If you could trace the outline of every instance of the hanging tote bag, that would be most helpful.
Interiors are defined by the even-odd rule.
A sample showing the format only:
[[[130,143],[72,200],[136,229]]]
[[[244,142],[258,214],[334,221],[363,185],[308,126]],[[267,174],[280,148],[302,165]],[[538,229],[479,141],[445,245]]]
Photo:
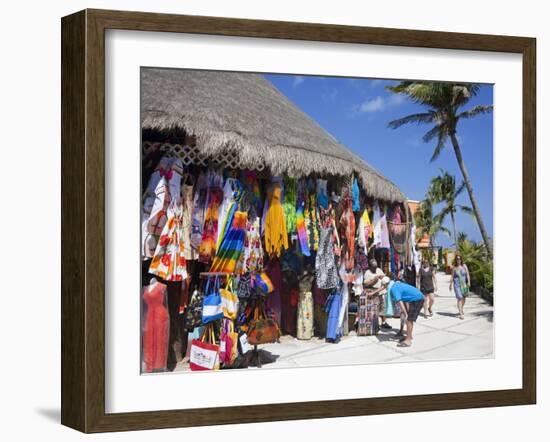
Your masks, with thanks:
[[[278,342],[281,334],[277,322],[271,318],[267,318],[262,306],[260,314],[260,307],[256,307],[254,315],[255,319],[252,320],[247,331],[248,337],[248,343],[252,345],[257,345]]]
[[[219,369],[220,357],[219,353],[221,348],[215,344],[215,340],[213,326],[211,325],[205,327],[200,339],[193,339],[190,354],[190,370],[195,371],[215,370]]]
[[[198,290],[194,290],[189,303],[187,307],[185,308],[184,313],[183,325],[184,329],[191,332],[197,327],[201,327],[202,323],[203,298],[203,294]]]
[[[222,303],[223,315],[226,319],[234,320],[237,318],[238,306],[238,298],[234,291],[233,286],[233,282],[231,276],[228,276],[226,287],[224,289],[220,289],[220,294]]]
[[[217,275],[211,288],[211,282],[210,278],[208,279],[205,292],[205,296],[203,301],[202,316],[202,320],[203,324],[207,324],[213,321],[223,318],[223,313],[222,300],[219,291],[219,281]]]

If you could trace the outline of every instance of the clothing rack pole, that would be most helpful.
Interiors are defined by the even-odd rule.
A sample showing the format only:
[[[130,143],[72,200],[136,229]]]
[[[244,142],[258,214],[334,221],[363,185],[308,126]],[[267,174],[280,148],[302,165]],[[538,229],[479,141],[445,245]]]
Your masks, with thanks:
[[[211,276],[215,276],[226,277],[233,275],[233,273],[225,272],[201,272],[199,276],[201,277],[199,278],[206,278]]]

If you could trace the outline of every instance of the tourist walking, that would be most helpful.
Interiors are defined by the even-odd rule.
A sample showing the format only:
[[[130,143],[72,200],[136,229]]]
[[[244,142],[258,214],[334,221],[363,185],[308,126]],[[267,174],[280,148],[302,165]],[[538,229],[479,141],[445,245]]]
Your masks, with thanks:
[[[452,272],[452,277],[449,289],[450,290],[454,289],[455,296],[457,300],[457,306],[459,314],[459,319],[464,320],[464,308],[465,302],[470,290],[470,277],[467,265],[464,263],[461,255],[457,254],[454,260]]]
[[[432,310],[435,298],[435,292],[437,292],[437,288],[436,273],[433,266],[431,266],[428,260],[424,257],[416,279],[416,285],[424,295],[424,317],[427,318],[433,316],[433,312]]]

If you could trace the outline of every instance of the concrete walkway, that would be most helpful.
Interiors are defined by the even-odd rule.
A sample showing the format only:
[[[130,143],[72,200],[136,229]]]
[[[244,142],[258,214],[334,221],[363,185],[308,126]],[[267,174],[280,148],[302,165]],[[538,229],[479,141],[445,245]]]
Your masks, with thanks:
[[[354,331],[343,337],[338,344],[332,344],[315,337],[308,341],[302,341],[290,336],[282,336],[279,343],[258,346],[279,356],[276,362],[264,366],[263,368],[273,368],[365,364],[393,362],[480,358],[493,357],[493,308],[481,298],[475,295],[468,297],[465,307],[465,320],[458,319],[455,294],[449,291],[450,276],[440,272],[437,276],[439,290],[435,299],[432,317],[425,318],[421,312],[414,328],[413,345],[407,349],[398,347],[396,333],[399,329],[400,320],[393,318],[387,320],[394,330],[383,330],[376,336],[357,336]],[[175,371],[188,371],[188,364],[180,360]]]
[[[432,317],[424,318],[422,313],[415,324],[413,345],[408,348],[400,348],[396,346],[398,341],[395,335],[399,328],[400,320],[391,318],[387,321],[393,326],[394,330],[382,331],[376,336],[357,336],[352,331],[349,336],[344,336],[338,344],[327,343],[322,339],[314,338],[309,341],[301,341],[289,336],[283,336],[280,343],[261,346],[280,357],[275,363],[264,366],[269,368],[319,366],[433,360],[480,358],[493,357],[493,308],[480,297],[472,295],[466,300],[464,321],[458,318],[455,295],[449,289],[450,276],[440,272],[437,276],[439,290],[436,296]]]

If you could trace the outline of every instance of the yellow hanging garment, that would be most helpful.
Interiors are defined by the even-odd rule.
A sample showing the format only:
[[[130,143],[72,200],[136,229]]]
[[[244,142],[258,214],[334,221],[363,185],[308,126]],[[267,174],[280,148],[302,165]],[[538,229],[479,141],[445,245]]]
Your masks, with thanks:
[[[269,256],[274,256],[279,257],[283,249],[288,249],[288,238],[283,207],[281,203],[281,187],[279,183],[274,183],[269,196],[268,201],[269,206],[265,218],[264,233],[265,249]]]

